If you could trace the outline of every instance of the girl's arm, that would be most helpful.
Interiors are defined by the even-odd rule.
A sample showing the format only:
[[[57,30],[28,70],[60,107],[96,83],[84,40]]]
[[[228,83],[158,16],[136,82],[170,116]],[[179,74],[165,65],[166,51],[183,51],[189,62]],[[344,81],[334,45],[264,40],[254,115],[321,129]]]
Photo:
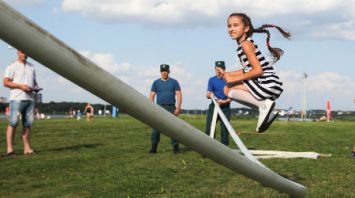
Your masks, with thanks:
[[[243,80],[252,79],[261,76],[263,73],[260,63],[256,56],[255,52],[255,48],[253,44],[249,41],[244,41],[242,46],[242,50],[243,50],[252,68],[249,72],[244,73],[242,70],[238,70],[234,72],[227,72],[223,75],[227,83],[234,82],[238,82]]]

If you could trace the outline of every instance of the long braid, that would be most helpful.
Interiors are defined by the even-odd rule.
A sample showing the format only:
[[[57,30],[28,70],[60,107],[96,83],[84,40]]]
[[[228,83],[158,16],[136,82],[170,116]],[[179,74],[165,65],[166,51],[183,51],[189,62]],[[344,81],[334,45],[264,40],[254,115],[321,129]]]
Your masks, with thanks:
[[[275,28],[282,34],[284,38],[289,39],[290,39],[291,35],[290,33],[284,30],[280,27],[272,24],[265,24],[260,27],[254,30],[253,32],[258,33],[265,33],[267,34],[266,43],[268,49],[274,58],[274,62],[277,62],[284,53],[284,52],[282,49],[278,48],[274,48],[270,46],[270,32],[265,28]]]

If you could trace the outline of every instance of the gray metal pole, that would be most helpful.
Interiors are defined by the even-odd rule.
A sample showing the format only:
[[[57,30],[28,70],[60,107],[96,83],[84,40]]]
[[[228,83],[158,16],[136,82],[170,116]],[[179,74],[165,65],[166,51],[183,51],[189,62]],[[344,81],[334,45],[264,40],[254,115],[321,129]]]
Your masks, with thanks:
[[[301,185],[286,179],[266,168],[262,167],[243,156],[206,135],[186,122],[178,118],[151,102],[144,96],[131,87],[96,65],[59,40],[13,9],[2,1],[0,1],[0,38],[25,53],[45,66],[111,104],[118,106],[132,116],[167,135],[176,139],[185,145],[220,164],[234,171],[259,182],[263,185],[267,186],[296,197],[302,197],[306,195],[307,189]]]

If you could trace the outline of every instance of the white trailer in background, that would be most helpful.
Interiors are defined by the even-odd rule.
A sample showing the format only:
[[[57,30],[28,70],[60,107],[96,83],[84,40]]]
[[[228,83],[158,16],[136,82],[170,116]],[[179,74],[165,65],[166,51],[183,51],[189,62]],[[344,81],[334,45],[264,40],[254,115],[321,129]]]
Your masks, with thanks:
[[[188,147],[218,163],[236,172],[259,182],[264,186],[270,187],[296,197],[302,197],[306,195],[307,189],[303,186],[280,176],[267,168],[260,165],[206,135],[202,132],[181,119],[177,118],[157,105],[151,102],[143,95],[81,55],[61,41],[0,0],[0,38],[12,46],[22,51],[34,59],[55,72],[78,85],[111,104],[118,106],[123,110],[135,118],[171,137],[179,141]]]

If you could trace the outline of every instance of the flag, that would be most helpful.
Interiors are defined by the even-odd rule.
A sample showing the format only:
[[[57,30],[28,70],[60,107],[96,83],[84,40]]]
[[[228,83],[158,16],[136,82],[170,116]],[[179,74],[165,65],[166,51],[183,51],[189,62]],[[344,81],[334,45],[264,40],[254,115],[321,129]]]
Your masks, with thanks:
[[[327,121],[330,121],[332,119],[331,116],[331,109],[330,102],[331,101],[327,100]]]

